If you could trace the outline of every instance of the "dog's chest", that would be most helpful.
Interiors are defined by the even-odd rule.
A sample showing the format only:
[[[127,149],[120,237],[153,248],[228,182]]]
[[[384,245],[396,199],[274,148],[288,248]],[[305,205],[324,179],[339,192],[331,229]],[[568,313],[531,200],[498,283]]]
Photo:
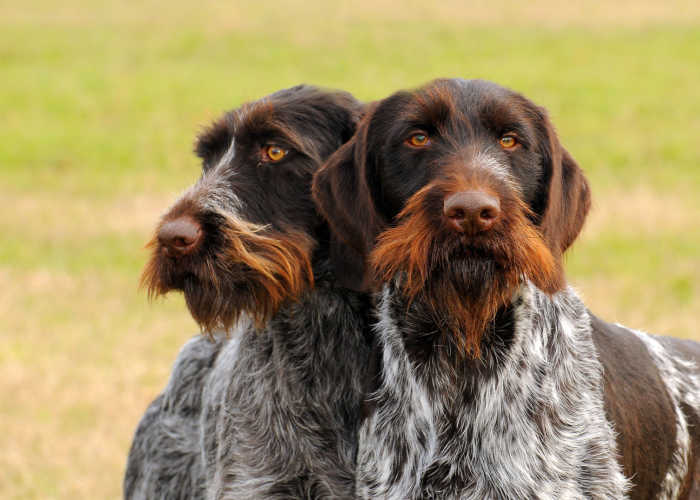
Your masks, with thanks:
[[[390,316],[382,317],[378,330],[383,346],[383,381],[377,393],[375,412],[363,426],[360,443],[358,493],[365,498],[583,498],[587,497],[624,498],[625,481],[615,460],[615,445],[612,432],[604,417],[599,368],[594,360],[592,343],[577,331],[571,318],[558,316],[567,312],[554,309],[535,315],[532,307],[523,305],[515,314],[513,343],[482,370],[453,366],[455,374],[447,375],[441,363],[419,364],[402,342],[406,334]],[[555,332],[558,341],[550,341]]]
[[[520,374],[523,384],[517,390],[501,379],[483,380],[481,386],[475,386],[473,380],[455,385],[439,395],[434,394],[419,378],[413,378],[407,398],[420,403],[409,408],[398,405],[391,411],[380,411],[380,420],[399,422],[403,419],[388,416],[402,414],[405,427],[396,430],[397,434],[412,437],[405,450],[390,447],[394,455],[384,457],[384,467],[392,470],[402,469],[409,476],[418,471],[418,482],[404,485],[406,498],[579,498],[582,494],[572,476],[566,479],[559,476],[560,471],[573,469],[572,455],[580,454],[577,446],[567,445],[547,437],[556,433],[541,427],[552,424],[545,418],[538,421],[533,413],[545,410],[535,394],[535,381],[527,374]],[[407,464],[415,464],[415,470],[409,474]]]
[[[216,469],[210,490],[219,498],[343,498],[351,496],[357,431],[362,393],[361,373],[368,356],[361,315],[342,297],[328,296],[325,301],[318,293],[307,301],[289,307],[289,311],[280,313],[263,331],[247,331],[242,335],[227,377],[228,382],[221,395],[222,406],[215,409],[217,439],[207,454],[218,458],[210,463]]]

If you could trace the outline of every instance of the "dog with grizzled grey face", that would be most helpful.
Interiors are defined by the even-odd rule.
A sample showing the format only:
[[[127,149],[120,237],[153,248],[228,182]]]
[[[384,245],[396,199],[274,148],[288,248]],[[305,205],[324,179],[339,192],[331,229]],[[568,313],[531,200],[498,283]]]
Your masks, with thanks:
[[[700,344],[657,337],[602,322],[590,313],[563,278],[562,257],[581,229],[591,202],[588,185],[580,168],[559,142],[545,111],[520,95],[487,81],[436,80],[417,90],[399,92],[375,105],[365,116],[352,140],[335,153],[314,177],[314,197],[335,233],[369,262],[368,277],[357,277],[358,287],[373,282],[379,289],[376,307],[380,373],[377,390],[370,397],[370,412],[359,433],[357,495],[361,498],[428,499],[700,498]]]
[[[143,280],[151,293],[158,294],[181,289],[193,316],[208,332],[220,329],[213,342],[203,337],[191,340],[181,351],[166,390],[149,408],[137,430],[132,446],[124,484],[126,498],[196,498],[229,499],[352,498],[354,490],[357,434],[369,351],[366,322],[368,297],[338,285],[333,269],[333,254],[343,255],[342,246],[333,244],[328,227],[315,210],[310,191],[312,175],[332,152],[352,136],[363,106],[347,93],[302,86],[283,90],[227,114],[199,137],[196,150],[203,161],[203,177],[172,206],[158,227]],[[233,330],[230,339],[221,330]]]

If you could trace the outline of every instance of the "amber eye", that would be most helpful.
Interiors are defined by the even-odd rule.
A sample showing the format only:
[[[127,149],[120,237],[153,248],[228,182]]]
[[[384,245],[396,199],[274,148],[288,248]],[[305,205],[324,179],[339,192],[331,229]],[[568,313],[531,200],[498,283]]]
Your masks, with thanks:
[[[426,146],[430,143],[430,139],[426,134],[422,133],[415,133],[408,139],[407,143],[412,146],[417,147],[422,147]]]
[[[284,158],[289,151],[275,145],[270,145],[263,148],[263,161],[277,162]]]
[[[511,135],[503,135],[499,140],[500,145],[504,148],[506,149],[510,149],[516,146],[518,142],[516,138],[517,137],[515,137]]]

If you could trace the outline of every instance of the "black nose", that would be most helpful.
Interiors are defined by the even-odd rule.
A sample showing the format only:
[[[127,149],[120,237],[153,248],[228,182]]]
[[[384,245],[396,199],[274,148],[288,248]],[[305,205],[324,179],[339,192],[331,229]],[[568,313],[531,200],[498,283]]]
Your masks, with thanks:
[[[450,196],[444,201],[444,214],[447,218],[450,225],[458,231],[469,235],[473,235],[482,232],[487,231],[492,228],[501,213],[499,199],[482,191],[467,191],[457,193]]]
[[[158,240],[162,247],[165,254],[172,257],[176,257],[188,255],[194,252],[202,239],[203,233],[200,224],[191,217],[187,216],[183,216],[178,218],[164,223],[158,232]]]

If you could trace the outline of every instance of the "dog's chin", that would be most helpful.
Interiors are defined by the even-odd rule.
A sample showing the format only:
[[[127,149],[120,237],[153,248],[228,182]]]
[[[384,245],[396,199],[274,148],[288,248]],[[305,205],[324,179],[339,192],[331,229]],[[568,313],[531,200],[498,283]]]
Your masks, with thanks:
[[[418,300],[424,304],[438,326],[451,339],[461,354],[472,357],[480,357],[481,342],[500,310],[508,304],[517,288],[520,280],[517,270],[504,268],[498,260],[482,254],[481,248],[467,247],[451,253],[448,265],[440,265],[445,256],[436,256],[437,264],[431,268],[420,292],[411,297],[411,301]]]
[[[147,291],[149,298],[154,298],[166,294],[171,291],[184,290],[184,284],[187,273],[182,271],[181,266],[177,266],[173,260],[163,255],[162,248],[156,247],[143,270],[140,279],[140,287]]]
[[[193,318],[200,326],[203,333],[210,335],[215,331],[220,329],[228,331],[236,324],[242,313],[254,311],[255,294],[251,293],[250,284],[241,281],[231,280],[223,280],[215,283],[209,280],[199,278],[192,274],[188,274],[183,279],[182,291],[188,308]]]
[[[263,274],[240,263],[215,258],[194,260],[190,262],[181,261],[176,263],[161,255],[155,255],[147,265],[142,275],[141,285],[146,288],[150,298],[164,295],[171,292],[182,292],[189,311],[204,333],[210,334],[218,330],[229,331],[238,321],[241,315],[245,314],[253,320],[256,326],[261,327],[287,300],[297,300],[304,290],[311,286],[305,276],[300,276],[291,281],[288,275],[279,276],[271,273]]]

